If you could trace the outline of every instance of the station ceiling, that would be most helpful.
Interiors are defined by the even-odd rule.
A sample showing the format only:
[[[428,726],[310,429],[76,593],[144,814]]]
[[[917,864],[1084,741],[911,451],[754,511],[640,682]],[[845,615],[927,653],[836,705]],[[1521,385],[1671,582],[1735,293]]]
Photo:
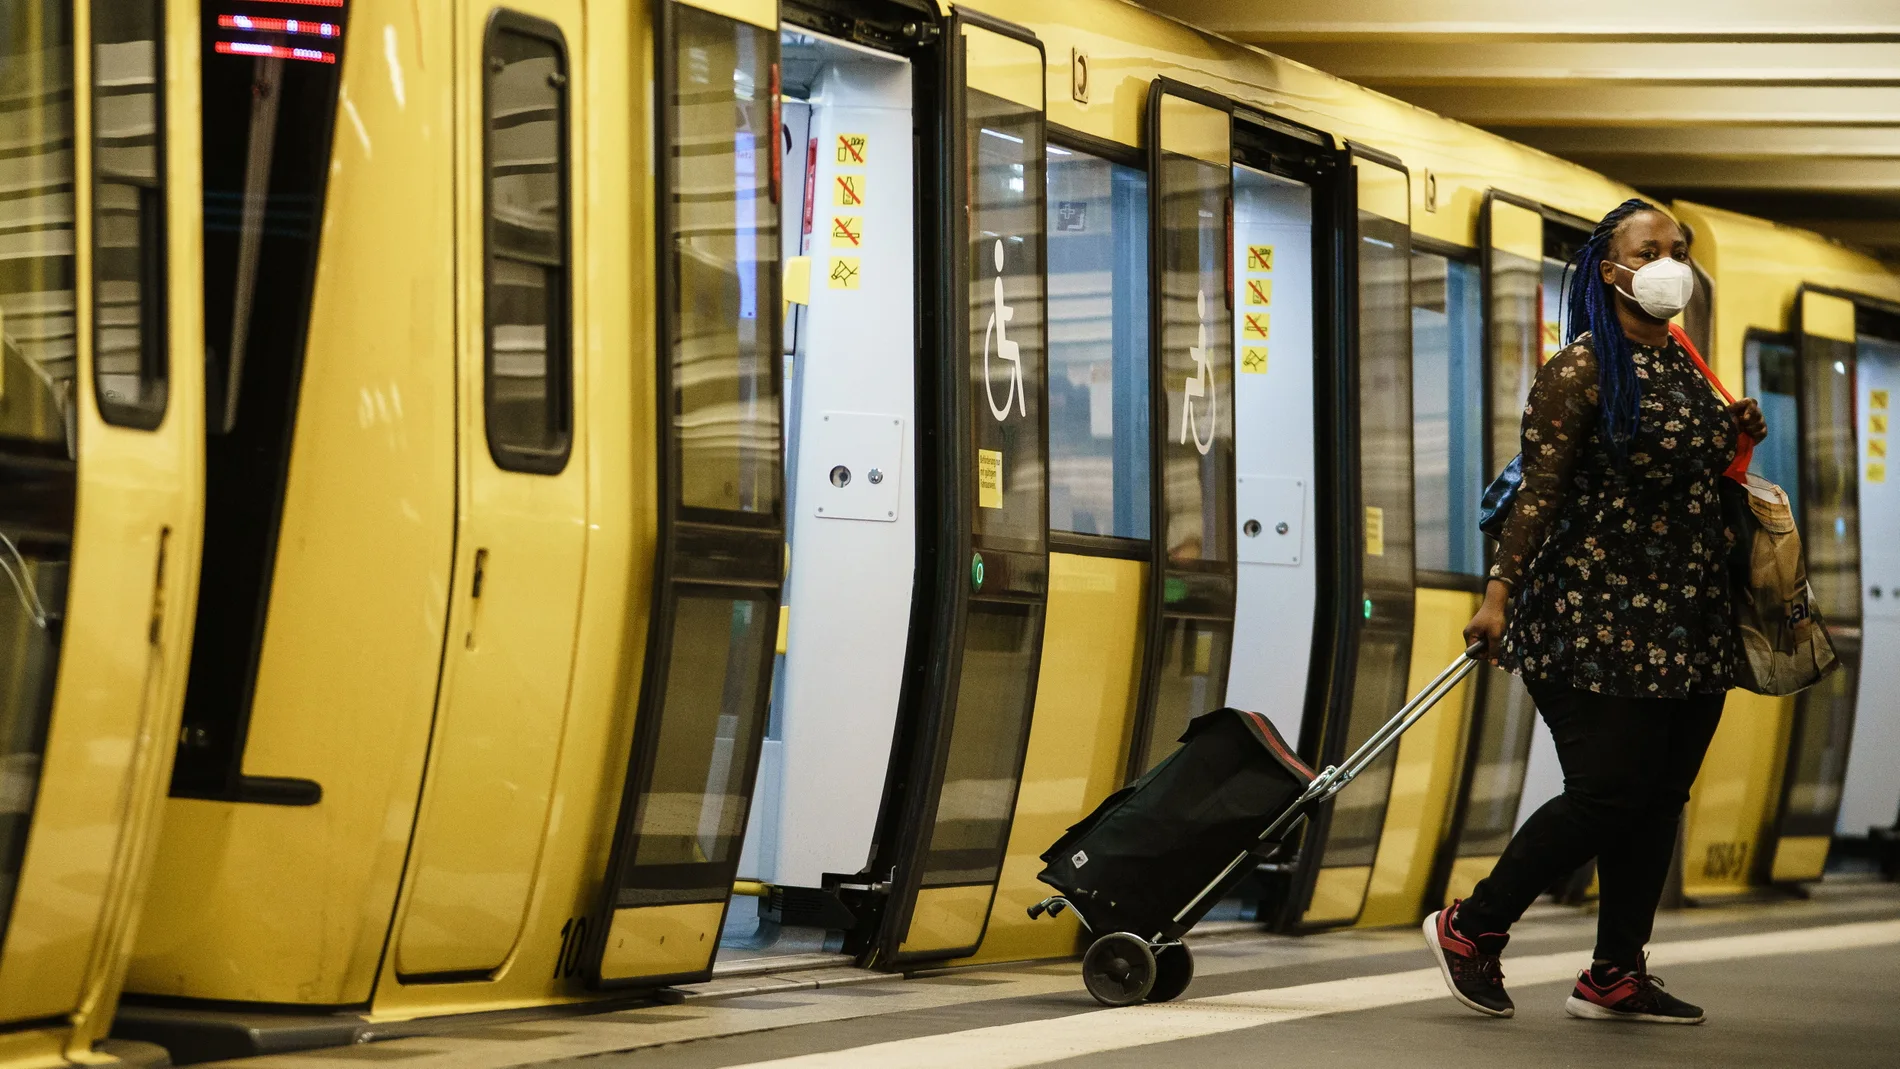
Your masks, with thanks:
[[[1900,0],[1141,0],[1153,9],[1584,164],[1663,198],[1682,197],[1799,225],[1900,261]]]

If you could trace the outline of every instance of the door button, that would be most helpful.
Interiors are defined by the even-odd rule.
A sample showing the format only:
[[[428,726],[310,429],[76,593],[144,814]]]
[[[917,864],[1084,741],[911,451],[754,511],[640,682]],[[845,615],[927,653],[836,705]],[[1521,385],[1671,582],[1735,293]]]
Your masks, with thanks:
[[[852,476],[849,468],[843,465],[837,465],[832,468],[829,474],[829,480],[835,487],[842,488],[850,483]]]
[[[1256,537],[1261,533],[1262,525],[1258,520],[1250,519],[1245,522],[1242,529],[1244,534],[1250,538]]]

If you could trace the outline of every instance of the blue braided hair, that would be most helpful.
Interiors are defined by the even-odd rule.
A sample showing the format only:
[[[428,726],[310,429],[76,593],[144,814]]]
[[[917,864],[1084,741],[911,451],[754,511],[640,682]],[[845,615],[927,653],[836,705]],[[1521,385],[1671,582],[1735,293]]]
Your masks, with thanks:
[[[1639,424],[1641,387],[1633,362],[1633,344],[1624,332],[1617,315],[1615,296],[1611,288],[1602,282],[1600,264],[1605,261],[1616,233],[1627,219],[1638,213],[1660,211],[1652,204],[1639,198],[1630,198],[1605,215],[1567,266],[1564,297],[1565,343],[1572,342],[1585,331],[1590,333],[1598,370],[1599,416],[1605,442],[1619,458]]]

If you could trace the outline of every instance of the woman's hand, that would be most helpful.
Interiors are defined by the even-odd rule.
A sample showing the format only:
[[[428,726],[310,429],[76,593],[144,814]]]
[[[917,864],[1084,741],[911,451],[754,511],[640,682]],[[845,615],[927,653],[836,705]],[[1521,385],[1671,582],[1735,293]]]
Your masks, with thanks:
[[[1510,588],[1501,580],[1493,579],[1487,585],[1484,602],[1462,633],[1467,646],[1479,645],[1483,647],[1478,656],[1489,663],[1496,665],[1506,621],[1506,605]]]
[[[1745,398],[1728,406],[1728,410],[1738,430],[1757,443],[1764,441],[1768,432],[1764,417],[1757,400],[1753,398]]]

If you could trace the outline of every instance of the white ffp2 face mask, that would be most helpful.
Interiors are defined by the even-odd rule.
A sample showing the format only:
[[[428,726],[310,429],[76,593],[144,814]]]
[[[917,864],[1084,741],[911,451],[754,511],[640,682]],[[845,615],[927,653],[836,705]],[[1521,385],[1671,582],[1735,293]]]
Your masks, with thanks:
[[[1662,258],[1635,270],[1620,263],[1614,263],[1615,267],[1632,273],[1631,290],[1624,290],[1619,285],[1618,290],[1635,301],[1649,314],[1659,319],[1670,319],[1683,312],[1696,289],[1694,273],[1687,263],[1671,258]]]

